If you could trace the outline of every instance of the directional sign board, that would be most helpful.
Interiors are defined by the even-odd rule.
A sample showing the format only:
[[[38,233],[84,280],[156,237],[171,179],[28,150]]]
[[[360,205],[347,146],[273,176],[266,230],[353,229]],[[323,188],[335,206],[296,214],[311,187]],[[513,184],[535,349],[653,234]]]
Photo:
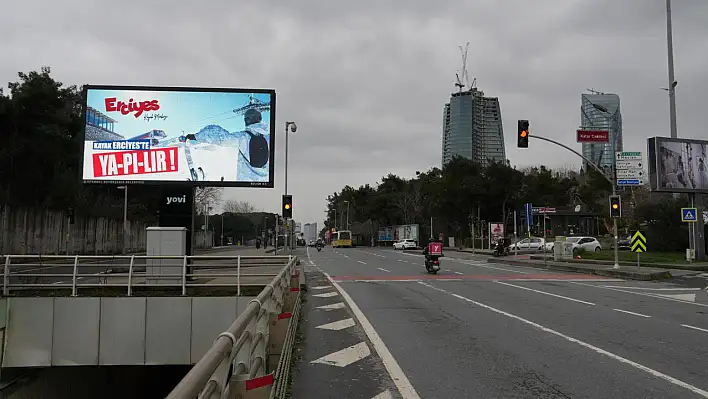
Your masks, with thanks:
[[[681,208],[681,216],[682,222],[693,222],[693,223],[697,222],[697,208]]]
[[[617,185],[622,186],[638,186],[643,184],[643,180],[645,173],[643,167],[643,157],[641,152],[616,152],[616,169]]]
[[[636,231],[634,235],[632,236],[631,245],[631,251],[640,253],[645,252],[647,251],[646,240],[644,236],[640,231]]]

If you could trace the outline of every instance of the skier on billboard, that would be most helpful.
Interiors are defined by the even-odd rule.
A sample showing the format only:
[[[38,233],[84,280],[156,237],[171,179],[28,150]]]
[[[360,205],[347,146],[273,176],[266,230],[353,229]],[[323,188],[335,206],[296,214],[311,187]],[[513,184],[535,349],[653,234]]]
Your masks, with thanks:
[[[192,139],[198,143],[209,144],[224,147],[237,147],[239,151],[237,162],[237,181],[267,181],[269,177],[270,133],[268,125],[262,123],[262,115],[260,111],[253,109],[249,109],[244,114],[245,131],[228,132],[223,136],[216,138],[206,133],[197,133],[180,136],[179,141],[186,144],[185,149],[189,150],[189,146],[186,142]],[[187,153],[190,170],[194,170],[188,150]],[[193,178],[196,173],[192,172]]]

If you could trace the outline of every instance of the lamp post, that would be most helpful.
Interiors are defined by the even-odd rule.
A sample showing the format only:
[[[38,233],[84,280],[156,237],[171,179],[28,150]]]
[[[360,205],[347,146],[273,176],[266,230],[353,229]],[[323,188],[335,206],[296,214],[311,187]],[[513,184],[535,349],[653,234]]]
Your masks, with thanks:
[[[288,193],[288,157],[289,153],[288,140],[290,132],[295,133],[297,130],[297,126],[295,122],[291,121],[286,121],[285,124],[285,167],[284,190],[284,194],[287,195]],[[289,243],[291,254],[292,252],[292,238],[290,233],[292,230],[287,233],[287,236],[290,242]]]
[[[347,199],[347,201],[343,201],[347,204],[346,218],[345,227],[346,225],[345,230],[349,230],[349,207],[350,203]]]
[[[611,157],[612,161],[611,165],[612,187],[612,194],[614,197],[617,193],[616,190],[617,186],[616,163],[616,153],[617,131],[612,132],[611,119],[608,113],[608,109],[602,105],[593,103],[593,107],[604,114],[608,127],[608,131],[610,135],[612,152]],[[617,218],[613,218],[614,253],[614,268],[618,270],[619,266],[618,233],[618,222]]]
[[[120,186],[119,185],[118,189],[124,190],[124,198],[123,221],[123,237],[122,254],[127,254],[127,245],[128,237],[129,233],[127,223],[127,215],[128,193],[128,185]]]

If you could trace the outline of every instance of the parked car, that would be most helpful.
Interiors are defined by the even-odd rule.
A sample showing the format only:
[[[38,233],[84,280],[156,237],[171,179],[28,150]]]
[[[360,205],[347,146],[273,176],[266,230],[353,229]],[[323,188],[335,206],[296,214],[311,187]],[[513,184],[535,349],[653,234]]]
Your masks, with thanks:
[[[572,243],[574,253],[580,249],[590,252],[599,252],[603,249],[600,243],[596,238],[587,236],[574,236],[572,237],[567,237],[566,242]],[[554,248],[554,242],[547,242],[546,245],[546,250],[549,252],[553,252]]]
[[[509,246],[509,250],[513,251],[517,249],[521,251],[526,250],[543,250],[543,248],[545,241],[543,238],[537,237],[533,237],[531,238],[526,238],[521,240],[516,243]]]
[[[394,250],[398,250],[415,249],[418,247],[416,242],[414,240],[410,239],[405,239],[397,242],[393,244],[393,246]]]

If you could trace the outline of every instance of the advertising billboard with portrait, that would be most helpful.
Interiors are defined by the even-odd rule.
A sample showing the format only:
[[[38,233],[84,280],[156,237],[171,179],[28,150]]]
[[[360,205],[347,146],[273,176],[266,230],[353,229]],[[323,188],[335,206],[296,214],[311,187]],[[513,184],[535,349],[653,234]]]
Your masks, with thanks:
[[[109,86],[84,86],[85,109],[83,168],[83,180],[87,183],[135,184],[140,183],[189,183],[210,186],[249,187],[273,187],[274,175],[274,140],[275,92],[271,90],[216,89]]]
[[[419,226],[416,224],[412,224],[410,225],[402,225],[396,226],[394,233],[394,241],[399,241],[407,239],[412,240],[419,244],[419,234],[418,236]]]
[[[649,173],[650,186],[652,190],[665,192],[708,193],[708,172],[706,166],[708,150],[708,141],[676,138],[656,137],[648,139]]]

